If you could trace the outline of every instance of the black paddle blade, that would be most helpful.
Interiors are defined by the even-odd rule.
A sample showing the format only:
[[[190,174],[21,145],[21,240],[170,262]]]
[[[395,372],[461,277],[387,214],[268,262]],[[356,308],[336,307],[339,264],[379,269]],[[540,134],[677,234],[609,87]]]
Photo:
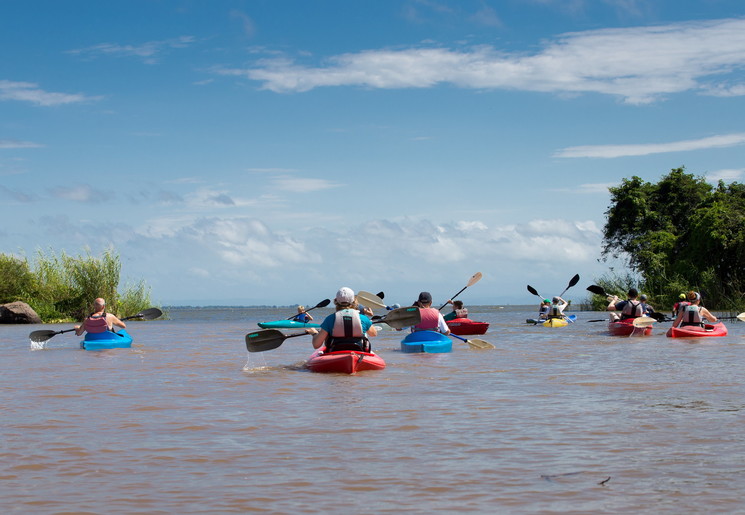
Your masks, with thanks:
[[[586,289],[592,293],[594,294],[601,295],[605,297],[609,296],[608,295],[602,287],[597,285],[591,285],[586,288]]]
[[[402,307],[390,311],[387,315],[380,317],[377,321],[383,322],[395,329],[401,329],[419,324],[421,321],[421,315],[418,307]]]
[[[537,291],[532,286],[528,285],[527,284],[527,288],[530,293],[537,296],[541,297]]]
[[[46,341],[55,335],[60,333],[50,330],[37,330],[30,333],[29,337],[32,342],[38,343],[42,343]]]
[[[122,320],[140,319],[145,320],[153,320],[158,318],[162,315],[162,311],[157,308],[149,308],[142,311],[135,315],[127,317]]]
[[[329,299],[324,299],[324,300],[318,303],[315,307],[315,308],[319,308],[328,306],[330,304],[331,300]]]
[[[567,288],[568,289],[574,286],[579,282],[580,278],[579,274],[576,274],[570,281]]]
[[[382,292],[378,292],[377,295],[380,299],[384,299],[384,294],[385,296],[384,292],[380,291]]]
[[[664,313],[654,312],[647,315],[652,318],[653,318],[658,322],[664,322],[666,321],[666,317]]]
[[[282,345],[286,337],[281,331],[274,329],[267,329],[249,333],[245,336],[245,340],[248,352],[262,352],[275,349]]]

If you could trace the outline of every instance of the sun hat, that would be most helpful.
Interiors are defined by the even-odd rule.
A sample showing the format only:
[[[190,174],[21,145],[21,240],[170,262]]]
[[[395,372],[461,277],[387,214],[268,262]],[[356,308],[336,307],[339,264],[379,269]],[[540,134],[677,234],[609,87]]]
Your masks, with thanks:
[[[353,290],[347,287],[343,287],[338,290],[335,299],[339,304],[343,303],[350,304],[354,302],[355,296]]]

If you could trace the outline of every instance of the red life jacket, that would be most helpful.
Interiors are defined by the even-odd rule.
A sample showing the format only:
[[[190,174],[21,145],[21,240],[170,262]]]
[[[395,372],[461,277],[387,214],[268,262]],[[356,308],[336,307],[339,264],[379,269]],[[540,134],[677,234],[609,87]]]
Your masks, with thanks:
[[[431,308],[419,308],[421,316],[421,320],[418,325],[414,326],[414,330],[429,330],[438,331],[439,325],[439,318],[440,314],[439,310],[429,307]]]
[[[105,312],[99,316],[91,315],[85,319],[84,323],[84,327],[87,332],[92,333],[100,333],[104,332],[108,330],[107,315]]]

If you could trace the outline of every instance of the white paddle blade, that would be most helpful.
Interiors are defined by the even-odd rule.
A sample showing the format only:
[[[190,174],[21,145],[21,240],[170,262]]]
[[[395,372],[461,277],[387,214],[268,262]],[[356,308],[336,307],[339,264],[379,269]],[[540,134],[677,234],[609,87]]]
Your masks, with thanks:
[[[653,325],[656,321],[655,319],[650,317],[644,316],[636,318],[635,318],[632,323],[634,327],[647,327]]]
[[[496,347],[492,344],[483,340],[479,339],[468,339],[466,343],[468,343],[471,347],[481,349],[495,349]]]
[[[372,306],[380,308],[387,308],[386,304],[376,295],[369,292],[363,291],[358,291],[357,296],[358,302],[366,306],[370,307]]]
[[[736,318],[741,321],[745,321],[745,312],[744,312],[737,315]]]
[[[476,283],[482,278],[482,274],[481,272],[477,272],[477,273],[473,275],[467,284],[467,287],[469,287]]]

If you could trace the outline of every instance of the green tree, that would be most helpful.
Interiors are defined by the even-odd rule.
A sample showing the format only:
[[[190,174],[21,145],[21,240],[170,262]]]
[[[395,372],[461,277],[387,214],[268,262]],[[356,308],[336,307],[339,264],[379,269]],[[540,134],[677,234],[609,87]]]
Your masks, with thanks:
[[[7,303],[19,300],[26,300],[33,288],[33,277],[27,260],[18,258],[12,255],[0,254],[0,303]]]

